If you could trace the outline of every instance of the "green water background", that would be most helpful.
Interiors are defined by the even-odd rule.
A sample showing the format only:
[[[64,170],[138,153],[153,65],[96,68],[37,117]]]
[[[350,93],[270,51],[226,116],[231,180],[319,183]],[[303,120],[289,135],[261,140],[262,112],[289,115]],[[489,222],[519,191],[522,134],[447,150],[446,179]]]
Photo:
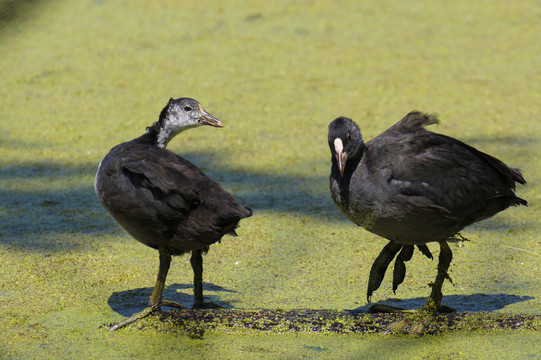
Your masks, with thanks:
[[[269,358],[540,358],[540,333],[535,331],[456,332],[418,338],[355,334],[240,334],[212,333],[199,340],[173,334],[129,330],[110,333],[99,328],[100,324],[116,322],[145,306],[157,273],[158,254],[128,237],[101,208],[94,196],[93,179],[98,163],[112,146],[140,135],[156,118],[170,97],[192,96],[227,126],[223,129],[199,128],[182,134],[168,146],[195,163],[256,212],[253,217],[242,222],[238,238],[226,237],[205,256],[205,296],[225,307],[239,309],[367,309],[365,295],[369,266],[386,241],[351,224],[336,211],[328,192],[330,156],[326,139],[327,123],[341,114],[358,121],[366,139],[371,139],[413,109],[440,113],[441,124],[431,129],[459,138],[522,169],[529,185],[518,188],[518,194],[529,201],[529,207],[513,208],[463,232],[471,241],[454,247],[451,275],[456,285],[444,284],[444,303],[463,311],[491,311],[512,314],[541,314],[540,241],[541,38],[541,4],[536,1],[501,2],[485,0],[476,2],[384,1],[111,1],[99,0],[59,1],[1,0],[0,7],[0,358],[7,358]],[[408,265],[408,275],[395,296],[388,278],[374,295],[373,302],[397,298],[403,304],[420,307],[428,293],[437,263],[416,255]],[[165,296],[190,306],[192,299],[192,273],[187,257],[174,258]]]

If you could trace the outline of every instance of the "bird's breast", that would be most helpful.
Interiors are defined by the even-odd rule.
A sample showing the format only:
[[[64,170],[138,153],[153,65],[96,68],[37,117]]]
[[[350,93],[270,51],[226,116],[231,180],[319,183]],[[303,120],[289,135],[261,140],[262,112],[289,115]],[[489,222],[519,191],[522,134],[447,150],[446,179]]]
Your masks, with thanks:
[[[331,195],[335,204],[340,211],[354,223],[368,230],[370,230],[373,226],[375,221],[374,214],[374,208],[370,206],[370,201],[369,196],[364,195],[362,189],[353,189],[350,182],[343,181],[343,179],[331,179]]]

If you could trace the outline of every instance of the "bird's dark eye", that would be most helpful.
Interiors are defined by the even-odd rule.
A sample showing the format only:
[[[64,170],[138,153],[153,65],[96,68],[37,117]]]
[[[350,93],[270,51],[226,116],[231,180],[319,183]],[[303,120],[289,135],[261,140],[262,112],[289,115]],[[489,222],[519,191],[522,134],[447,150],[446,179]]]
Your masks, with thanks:
[[[183,109],[185,109],[183,110],[187,112],[192,111],[192,107],[187,105],[186,106],[185,105]]]

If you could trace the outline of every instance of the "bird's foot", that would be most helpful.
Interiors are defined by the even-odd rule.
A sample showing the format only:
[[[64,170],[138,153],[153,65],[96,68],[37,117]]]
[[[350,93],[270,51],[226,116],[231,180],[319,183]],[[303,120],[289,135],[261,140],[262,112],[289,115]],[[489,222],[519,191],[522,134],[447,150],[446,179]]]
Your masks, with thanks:
[[[417,319],[417,318],[412,319],[409,315],[406,318],[390,323],[385,329],[383,333],[386,334],[405,332],[410,332],[408,333],[415,336],[422,335],[430,323],[430,319],[428,318]]]
[[[430,325],[436,322],[436,313],[443,313],[454,312],[454,309],[442,305],[437,312],[429,311],[424,311],[422,308],[415,312],[404,316],[404,318],[389,324],[384,331],[384,334],[397,333],[404,332],[414,336],[420,336],[427,330]]]
[[[161,305],[175,308],[181,310],[185,309],[185,306],[182,305],[173,301],[167,300],[161,300]]]
[[[111,331],[115,331],[128,325],[136,321],[144,318],[148,316],[154,312],[160,310],[159,306],[155,307],[148,307],[146,308],[142,311],[133,315],[127,319],[119,323],[115,324],[108,329]]]
[[[384,329],[384,334],[399,333],[404,332],[416,336],[422,335],[434,321],[436,313],[447,313],[456,312],[453,308],[443,305],[436,307],[432,306],[435,305],[429,301],[424,306],[417,310],[406,309],[380,304],[372,306],[369,311],[372,313],[378,312],[391,313],[401,313],[406,315],[402,319],[391,323]]]
[[[146,308],[140,312],[133,315],[127,319],[119,323],[112,325],[109,329],[110,331],[114,331],[126,326],[134,322],[144,318],[150,315],[155,312],[159,311],[161,306],[166,306],[173,307],[179,309],[185,309],[184,306],[175,302],[167,300],[161,300],[159,304],[154,306],[150,306]]]
[[[411,310],[393,306],[382,304],[375,304],[369,308],[369,312],[372,313],[412,313],[416,311],[417,310]]]

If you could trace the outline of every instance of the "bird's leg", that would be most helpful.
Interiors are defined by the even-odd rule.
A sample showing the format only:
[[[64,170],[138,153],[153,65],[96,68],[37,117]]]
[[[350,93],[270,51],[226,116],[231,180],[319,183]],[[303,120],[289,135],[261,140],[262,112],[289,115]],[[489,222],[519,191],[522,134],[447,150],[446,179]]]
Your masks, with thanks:
[[[155,286],[149,301],[148,308],[159,309],[161,302],[163,290],[164,290],[166,277],[169,270],[170,265],[171,261],[171,256],[167,250],[161,247],[160,246],[159,253],[159,257],[160,261],[159,266],[159,270]]]
[[[155,285],[147,307],[142,311],[133,315],[129,318],[112,326],[109,330],[114,331],[131,323],[148,316],[152,313],[160,309],[160,305],[175,306],[170,304],[173,302],[166,301],[162,301],[162,294],[165,286],[165,282],[171,261],[171,256],[165,248],[161,247],[159,249],[159,271]],[[177,307],[182,305],[174,303]]]
[[[429,249],[425,244],[420,244],[422,245],[417,245],[418,249],[428,258],[431,260],[433,259],[433,257]]]
[[[393,293],[397,294],[396,293],[397,288],[403,282],[406,273],[406,269],[405,262],[411,260],[413,253],[414,249],[414,245],[404,245],[398,256],[396,257],[395,264],[393,272]]]
[[[202,249],[193,250],[190,260],[191,265],[193,269],[194,275],[194,299],[193,308],[199,308],[203,307],[204,303],[203,298],[203,266]]]
[[[193,308],[223,308],[218,304],[211,302],[204,302],[203,291],[203,251],[207,251],[204,249],[192,250],[192,255],[190,259],[194,274],[194,299]]]
[[[404,246],[391,241],[382,250],[372,265],[369,278],[367,293],[367,301],[370,302],[370,299],[373,292],[378,289],[383,279],[388,266],[395,256]],[[380,304],[376,304],[370,307],[369,311],[373,313],[380,312],[395,312],[397,308],[388,305]]]
[[[397,294],[396,293],[397,287],[403,282],[406,273],[406,269],[405,262],[411,260],[414,250],[414,246],[410,245],[404,245],[396,258],[393,273],[393,293]],[[381,304],[376,304],[371,307],[369,311],[373,313],[379,312],[390,313],[410,313],[414,311],[401,308],[389,305]]]
[[[160,256],[160,265],[158,275],[154,289],[149,301],[148,308],[152,308],[159,311],[161,305],[166,306],[173,307],[179,309],[184,309],[184,306],[173,301],[163,299],[162,297],[163,291],[165,287],[165,283],[166,277],[168,273],[171,261],[171,256],[167,250],[163,248],[159,248]]]
[[[384,247],[378,256],[375,260],[371,268],[369,278],[367,293],[367,301],[370,302],[373,291],[377,290],[381,284],[388,266],[398,252],[403,246],[392,241]]]
[[[446,241],[440,241],[440,247],[439,262],[437,268],[437,275],[434,283],[430,285],[432,288],[431,294],[424,306],[419,310],[422,311],[431,313],[440,312],[452,312],[449,308],[441,305],[442,299],[442,287],[446,278],[452,283],[450,276],[448,275],[448,271],[452,258],[452,252]]]
[[[438,312],[453,312],[454,310],[448,307],[441,305],[442,299],[442,287],[445,279],[451,280],[448,274],[448,270],[452,259],[452,252],[446,241],[440,241],[440,249],[439,260],[437,268],[437,275],[434,283],[430,284],[432,291],[424,306],[423,306],[413,315],[408,318],[389,324],[385,333],[402,331],[408,324],[411,324],[410,333],[414,335],[419,335],[423,333],[428,325],[432,320],[434,315]]]

